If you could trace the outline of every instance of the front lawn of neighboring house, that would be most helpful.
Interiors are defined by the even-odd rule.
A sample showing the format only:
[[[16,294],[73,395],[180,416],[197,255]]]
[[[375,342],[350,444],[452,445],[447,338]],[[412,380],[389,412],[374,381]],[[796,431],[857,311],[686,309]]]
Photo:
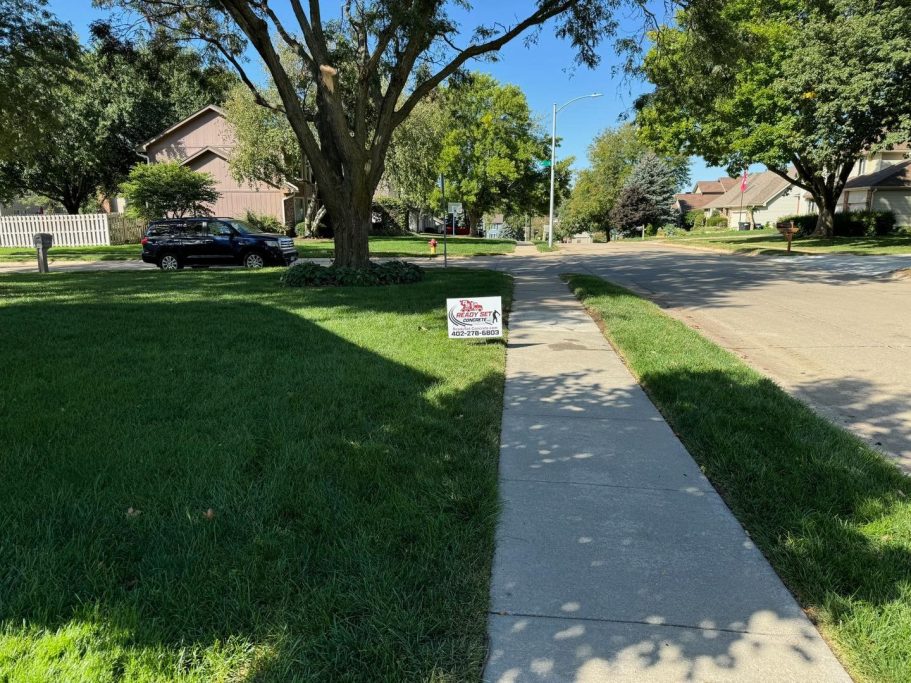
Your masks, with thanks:
[[[823,418],[732,355],[631,292],[592,276],[573,275],[568,278],[573,291],[601,322],[607,336],[750,535],[858,681],[911,681],[911,480],[872,448]]]
[[[370,237],[370,256],[381,257],[396,257],[431,256],[429,243],[432,238],[437,241],[436,258],[442,258],[444,245],[443,235],[426,234],[382,237]],[[449,256],[458,256],[502,255],[515,252],[515,240],[464,237],[460,236],[449,236],[446,241]],[[332,258],[334,254],[333,242],[329,239],[304,239],[295,241],[301,258]]]
[[[695,246],[739,253],[776,253],[787,249],[786,239],[776,230],[767,228],[762,230],[752,231],[701,231],[688,233],[682,232],[675,237],[666,239],[666,243]],[[792,252],[808,254],[835,253],[866,255],[911,253],[911,234],[892,235],[872,237],[837,237],[830,239],[809,237],[795,238],[792,244]]]
[[[536,248],[538,252],[545,253],[550,252],[554,252],[559,250],[559,243],[555,242],[553,245],[549,245],[546,240],[537,241],[537,239],[534,243]]]
[[[277,269],[255,271],[107,272],[0,276],[0,351],[4,360],[0,388],[0,681],[33,681],[478,681],[486,654],[485,632],[497,497],[497,464],[505,353],[503,343],[447,340],[445,298],[462,295],[511,295],[509,277],[488,271],[431,270],[419,284],[368,288],[290,289],[279,286]]]
[[[59,260],[64,261],[80,261],[139,260],[143,248],[138,244],[124,244],[122,245],[73,247],[63,246],[54,246],[48,252],[49,261]],[[0,247],[0,263],[37,261],[35,248],[9,247]]]
[[[371,255],[377,257],[401,257],[430,256],[429,240],[434,239],[438,242],[437,257],[443,257],[443,238],[439,235],[409,235],[403,236],[370,238]],[[49,252],[49,260],[77,260],[81,261],[104,260],[138,260],[142,252],[142,245],[134,244],[112,246],[72,247],[53,247]],[[457,237],[448,237],[448,253],[452,256],[469,256],[509,254],[515,250],[515,240]],[[296,241],[300,258],[334,258],[334,248],[332,239],[301,239]],[[0,263],[30,261],[36,260],[36,253],[34,248],[0,247]]]

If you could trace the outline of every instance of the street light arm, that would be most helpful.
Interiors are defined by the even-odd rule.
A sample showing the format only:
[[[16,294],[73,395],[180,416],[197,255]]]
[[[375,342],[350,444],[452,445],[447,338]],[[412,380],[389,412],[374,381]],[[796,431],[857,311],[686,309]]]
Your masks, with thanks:
[[[596,98],[604,95],[601,93],[591,93],[593,94],[583,95],[572,99],[560,106],[556,109],[557,113],[558,113],[571,104],[579,100],[589,98]]]
[[[554,200],[555,189],[554,188],[555,179],[556,127],[557,114],[571,104],[582,99],[602,97],[601,93],[586,94],[572,99],[558,108],[556,103],[553,104],[552,127],[551,161],[550,174],[549,220],[548,231],[548,246],[552,248],[553,242]]]

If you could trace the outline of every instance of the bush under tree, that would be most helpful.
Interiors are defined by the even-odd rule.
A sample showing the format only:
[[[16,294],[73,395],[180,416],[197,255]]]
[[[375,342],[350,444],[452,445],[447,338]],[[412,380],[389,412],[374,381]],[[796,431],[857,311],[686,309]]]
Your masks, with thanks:
[[[283,285],[290,287],[360,286],[375,286],[395,284],[407,284],[421,281],[425,275],[423,269],[416,265],[401,261],[391,261],[382,263],[369,263],[366,268],[361,269],[335,265],[324,266],[311,262],[300,263],[292,266],[283,273],[280,280]]]

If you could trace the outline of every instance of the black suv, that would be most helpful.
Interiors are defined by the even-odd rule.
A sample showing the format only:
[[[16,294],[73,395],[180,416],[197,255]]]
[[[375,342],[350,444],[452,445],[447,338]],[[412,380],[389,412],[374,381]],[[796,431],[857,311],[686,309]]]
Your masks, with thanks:
[[[288,265],[297,259],[298,255],[292,239],[281,235],[258,232],[244,221],[227,218],[187,218],[160,220],[151,222],[141,243],[143,247],[142,258],[144,262],[157,264],[162,270],[177,270],[187,265],[196,267],[214,265],[239,264],[249,268],[260,268],[266,265]]]

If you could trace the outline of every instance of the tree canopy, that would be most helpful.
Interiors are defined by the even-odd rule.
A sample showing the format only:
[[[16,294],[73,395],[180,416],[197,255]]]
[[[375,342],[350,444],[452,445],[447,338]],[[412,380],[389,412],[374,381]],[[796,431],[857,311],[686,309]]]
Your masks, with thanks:
[[[56,19],[44,9],[45,0],[0,0],[0,119],[0,162],[29,155],[47,128],[58,123],[59,104],[54,97],[53,92],[68,80],[70,61],[78,57],[79,47],[70,27]]]
[[[135,165],[130,172],[128,179],[121,184],[120,189],[126,199],[128,212],[133,216],[150,220],[162,218],[180,218],[188,215],[211,215],[210,203],[216,202],[220,195],[210,174],[195,171],[175,161],[173,162]]]
[[[819,209],[818,234],[832,235],[834,207],[856,160],[863,151],[904,138],[911,132],[911,4],[903,0],[769,0],[734,0],[713,5],[711,13],[697,3],[678,13],[676,25],[653,33],[654,45],[644,60],[643,72],[656,88],[639,101],[637,121],[649,141],[663,150],[703,155],[709,163],[727,166],[733,175],[752,163],[761,163],[784,177],[792,165],[796,172],[795,184],[811,193]]]
[[[29,152],[0,163],[0,186],[7,195],[33,193],[58,201],[71,213],[76,213],[92,196],[113,194],[132,166],[141,160],[135,151],[139,144],[206,104],[222,101],[234,77],[223,68],[207,65],[198,52],[178,46],[160,35],[136,47],[120,42],[102,25],[97,25],[91,48],[81,51],[68,67],[67,76],[47,93],[53,99],[57,115],[54,120],[43,125]]]
[[[532,41],[542,26],[550,21],[556,34],[573,44],[580,64],[595,65],[598,43],[616,29],[613,12],[621,0],[536,0],[524,16],[515,17],[512,9],[503,9],[502,21],[460,29],[453,14],[468,7],[462,0],[370,0],[343,2],[340,18],[324,18],[320,1],[214,0],[208,2],[176,3],[170,0],[103,0],[136,11],[154,25],[166,27],[172,35],[201,41],[236,68],[260,105],[275,108],[287,117],[320,187],[334,189],[323,196],[335,228],[336,264],[363,268],[367,263],[372,197],[385,170],[386,156],[395,130],[406,121],[420,101],[473,60],[490,55],[521,35]],[[279,94],[281,105],[270,103],[244,66],[244,53],[251,46],[263,61]],[[291,74],[281,58],[282,45],[293,51],[305,66],[303,72]]]
[[[649,147],[640,137],[635,125],[627,123],[615,128],[607,128],[597,136],[588,149],[589,166],[579,172],[569,198],[561,207],[560,223],[562,232],[571,233],[586,230],[606,230],[612,222],[611,213],[630,175],[644,156],[650,153]],[[672,172],[675,191],[689,180],[688,159],[680,154],[662,159],[664,163]]]
[[[532,116],[524,93],[516,85],[501,85],[488,74],[474,73],[447,89],[444,102],[449,119],[440,154],[440,168],[448,183],[447,196],[462,202],[471,231],[475,234],[484,214],[495,209],[517,210],[530,205],[540,204],[548,184],[549,171],[536,165],[536,161],[550,158],[549,141],[541,126]]]
[[[628,231],[639,226],[657,228],[674,221],[673,196],[681,184],[680,170],[675,165],[651,152],[646,152],[636,162],[619,192],[610,213],[611,223],[622,231]]]

